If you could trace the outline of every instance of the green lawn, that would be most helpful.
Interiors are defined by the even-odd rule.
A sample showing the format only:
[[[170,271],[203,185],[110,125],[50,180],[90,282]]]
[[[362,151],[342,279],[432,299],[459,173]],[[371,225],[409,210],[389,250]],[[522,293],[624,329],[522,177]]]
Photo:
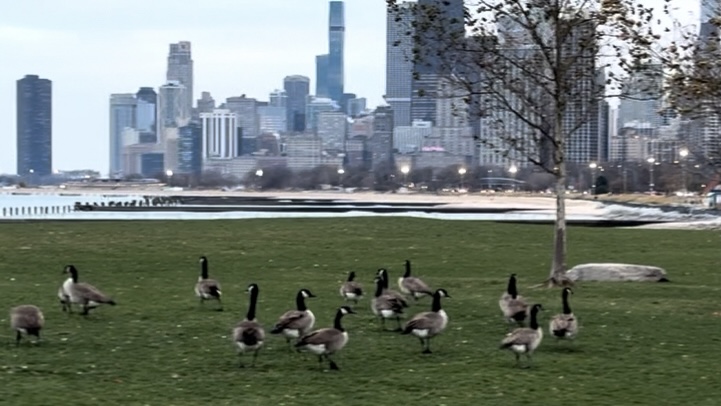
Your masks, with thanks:
[[[571,228],[569,238],[569,266],[584,262],[625,262],[651,264],[668,269],[671,284],[585,284],[577,287],[571,303],[583,326],[576,343],[557,343],[547,335],[535,357],[535,367],[524,371],[514,367],[514,355],[497,347],[506,330],[497,302],[510,272],[518,273],[520,293],[543,305],[542,326],[561,308],[559,290],[529,289],[546,277],[550,258],[551,227],[538,225],[504,225],[485,222],[374,218],[370,219],[331,219],[158,222],[49,222],[0,224],[0,302],[5,310],[0,316],[0,403],[16,405],[309,405],[321,402],[326,405],[391,405],[405,402],[418,405],[718,405],[721,401],[721,276],[719,235],[712,232]],[[239,369],[235,349],[229,340],[230,328],[245,315],[248,295],[243,291],[253,281],[261,287],[258,316],[268,331],[280,314],[294,306],[295,291],[305,286],[319,296],[308,301],[321,327],[330,326],[340,299],[337,289],[349,270],[356,270],[370,297],[373,275],[378,266],[388,267],[394,285],[405,259],[412,259],[415,272],[433,286],[446,288],[452,297],[444,303],[450,318],[449,330],[433,342],[434,354],[422,356],[417,338],[380,331],[370,312],[367,297],[345,321],[351,340],[337,359],[341,372],[318,371],[316,357],[288,352],[283,339],[270,335],[254,369]],[[97,309],[87,318],[62,313],[55,297],[64,264],[76,264],[82,278],[114,296],[119,305]],[[15,346],[7,318],[8,308],[27,302],[43,308],[47,321],[43,344]],[[222,282],[226,308],[223,313],[200,307],[193,293],[200,255],[208,255],[211,275]],[[412,306],[410,313],[429,310],[430,300],[425,299]]]

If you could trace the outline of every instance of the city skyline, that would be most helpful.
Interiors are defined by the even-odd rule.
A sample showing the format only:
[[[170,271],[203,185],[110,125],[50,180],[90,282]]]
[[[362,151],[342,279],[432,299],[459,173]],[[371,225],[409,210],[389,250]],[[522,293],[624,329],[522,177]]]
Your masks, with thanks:
[[[108,129],[107,96],[114,93],[131,93],[142,87],[157,88],[166,82],[167,45],[187,41],[192,43],[194,64],[193,99],[198,99],[202,91],[209,91],[217,101],[242,94],[260,100],[267,100],[273,90],[282,87],[283,78],[290,75],[302,75],[311,78],[310,88],[315,89],[315,56],[327,50],[329,1],[313,0],[301,3],[278,0],[259,4],[220,2],[197,9],[190,6],[178,9],[164,7],[169,3],[161,1],[143,5],[143,15],[137,13],[140,2],[136,0],[98,4],[84,0],[71,0],[62,6],[48,5],[44,14],[39,16],[32,13],[35,1],[11,6],[9,12],[0,17],[0,52],[14,56],[13,64],[0,67],[0,119],[15,107],[7,89],[9,75],[14,80],[27,74],[35,74],[52,79],[58,90],[53,92],[53,169],[94,169],[106,174],[108,166]],[[346,54],[345,91],[368,99],[368,107],[384,106],[386,18],[384,2],[345,0],[346,48],[354,50]],[[15,166],[14,139],[8,136],[11,148],[0,150],[0,173],[12,173]],[[2,123],[9,124],[5,133],[12,135],[15,129],[15,118],[11,116]],[[269,23],[265,15],[271,16],[275,24]],[[77,155],[84,157],[79,165]]]
[[[13,5],[0,16],[0,53],[14,56],[14,63],[0,65],[0,138],[8,148],[0,149],[0,173],[16,173],[16,81],[29,73],[53,80],[53,169],[91,169],[107,173],[109,165],[108,98],[111,93],[136,93],[141,86],[157,88],[166,82],[169,43],[191,41],[194,64],[193,99],[199,99],[202,91],[209,91],[217,101],[244,94],[265,101],[273,90],[282,89],[284,77],[291,75],[303,75],[311,78],[311,94],[315,86],[315,56],[328,51],[328,0],[249,2],[217,2],[195,10],[191,4],[179,8],[166,1],[148,3],[135,0],[99,4],[85,0],[71,0],[59,7],[54,4],[42,5],[46,12],[39,16],[32,11],[41,5],[36,0]],[[369,107],[382,104],[385,85],[385,34],[386,11],[384,2],[370,2],[366,0],[345,0],[346,47],[354,51],[345,55],[345,90],[367,98]]]

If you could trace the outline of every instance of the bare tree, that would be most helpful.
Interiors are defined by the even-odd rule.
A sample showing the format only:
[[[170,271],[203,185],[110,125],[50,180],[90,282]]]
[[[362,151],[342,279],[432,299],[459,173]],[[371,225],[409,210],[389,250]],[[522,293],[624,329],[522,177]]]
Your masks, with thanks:
[[[465,95],[456,107],[474,125],[481,152],[498,154],[509,163],[528,163],[551,175],[555,181],[556,211],[553,254],[548,286],[560,286],[570,283],[566,277],[566,230],[565,199],[568,161],[587,163],[602,158],[598,138],[599,107],[609,95],[620,93],[620,77],[650,57],[650,46],[657,37],[653,32],[653,11],[634,0],[426,0],[419,0],[414,9],[411,33],[414,41],[413,55],[415,80],[424,86],[416,86],[416,95],[433,97],[444,93],[442,86],[453,86]],[[390,14],[408,9],[397,0],[387,0]]]
[[[666,91],[668,103],[680,116],[685,123],[686,146],[689,160],[695,165],[689,168],[690,172],[708,177],[713,175],[717,183],[721,174],[721,49],[720,41],[721,25],[721,8],[713,6],[713,2],[703,2],[701,26],[697,29],[695,25],[685,26],[676,19],[675,36],[674,41],[660,52],[662,61],[668,73],[666,84]]]

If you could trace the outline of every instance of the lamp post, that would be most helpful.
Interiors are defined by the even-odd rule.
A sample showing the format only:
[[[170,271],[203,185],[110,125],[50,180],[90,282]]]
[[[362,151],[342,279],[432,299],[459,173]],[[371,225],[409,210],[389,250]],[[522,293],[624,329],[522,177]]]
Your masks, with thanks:
[[[407,174],[409,173],[410,169],[411,168],[407,165],[403,165],[401,168],[401,172],[403,175],[403,185],[406,186],[407,186]]]
[[[257,175],[257,180],[258,188],[261,188],[260,185],[261,182],[260,182],[264,173],[263,169],[257,169],[255,173],[256,177]]]
[[[591,178],[592,176],[591,183],[591,189],[592,195],[596,196],[596,170],[598,166],[596,162],[592,162],[588,165],[591,170]]]
[[[341,167],[342,168],[338,168],[337,173],[338,173],[339,181],[339,186],[342,190],[343,186],[343,175],[345,172],[345,170]]]
[[[464,175],[465,175],[467,171],[465,167],[460,167],[458,170],[458,171],[460,178],[460,189],[463,189],[464,187]]]
[[[165,175],[166,173],[166,181],[168,186],[172,186],[171,182],[172,182],[173,171],[169,169],[167,169]]]
[[[656,161],[654,157],[650,157],[646,160],[649,164],[649,172],[650,176],[649,187],[650,192],[654,192],[654,165]]]
[[[681,158],[682,179],[683,191],[686,195],[688,191],[687,188],[686,163],[686,159],[689,154],[689,150],[684,147],[680,149],[679,154]]]
[[[514,193],[516,189],[516,175],[518,171],[518,168],[514,165],[512,164],[508,170],[509,174],[510,173],[513,180],[513,185],[512,183],[513,188]]]

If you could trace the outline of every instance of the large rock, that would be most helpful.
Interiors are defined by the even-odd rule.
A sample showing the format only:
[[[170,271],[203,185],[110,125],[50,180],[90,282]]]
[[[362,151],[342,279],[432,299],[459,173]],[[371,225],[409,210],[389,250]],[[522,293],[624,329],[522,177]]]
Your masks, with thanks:
[[[665,269],[653,266],[616,263],[590,263],[588,264],[580,264],[567,271],[566,276],[573,281],[629,281],[652,282],[668,282]]]

